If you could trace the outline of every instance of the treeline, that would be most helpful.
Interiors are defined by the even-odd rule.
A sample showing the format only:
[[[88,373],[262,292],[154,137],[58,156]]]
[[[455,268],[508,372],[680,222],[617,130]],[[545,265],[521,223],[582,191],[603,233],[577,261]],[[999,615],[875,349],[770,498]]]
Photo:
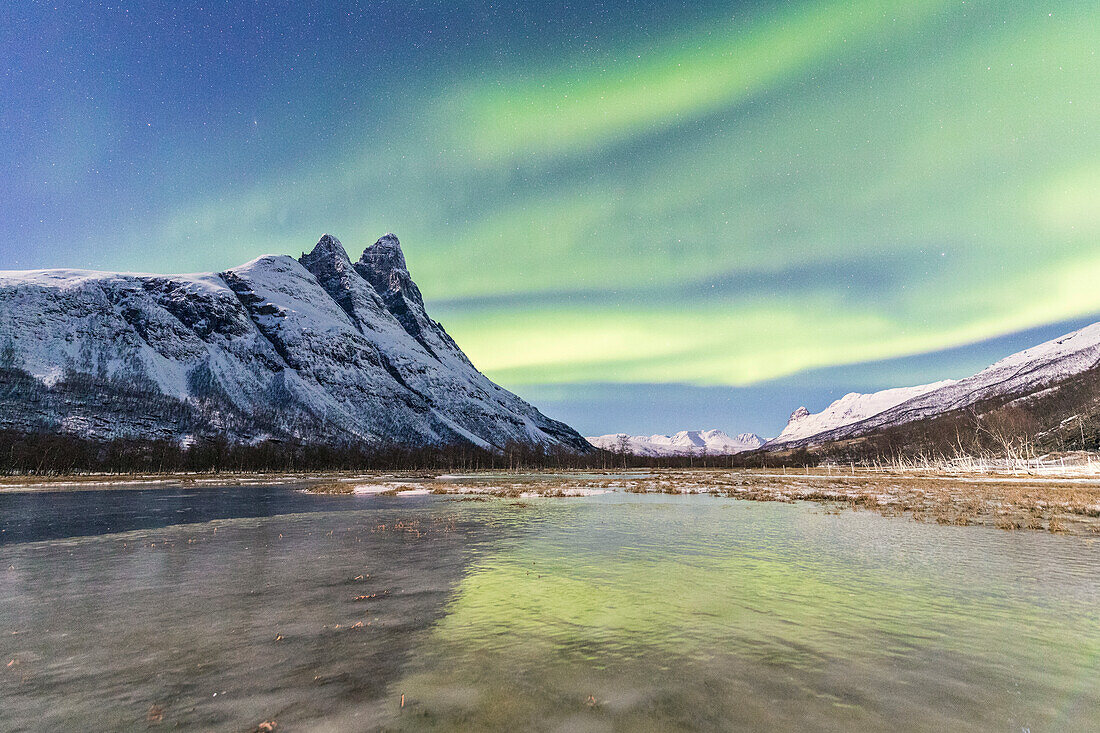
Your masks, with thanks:
[[[669,457],[648,457],[601,449],[582,454],[564,450],[544,450],[525,444],[511,444],[496,452],[467,444],[435,446],[375,445],[319,445],[272,441],[246,446],[223,439],[204,439],[185,446],[170,440],[121,439],[103,442],[45,430],[38,432],[0,431],[0,474],[57,475],[86,473],[269,472],[408,470],[442,471],[583,469],[602,470],[814,467],[823,463],[878,465],[918,460],[940,462],[971,458],[1027,459],[1051,451],[1100,450],[1100,369],[1094,369],[1024,398],[999,397],[944,414],[850,439],[812,447],[781,451],[760,450],[729,456],[701,454]]]
[[[50,432],[25,433],[0,430],[0,473],[7,475],[66,475],[86,473],[128,474],[205,472],[209,473],[406,470],[464,471],[493,470],[698,468],[778,467],[814,465],[818,459],[805,450],[782,456],[764,453],[735,456],[702,455],[669,457],[642,457],[599,450],[584,455],[563,450],[543,450],[524,444],[507,445],[501,451],[490,451],[468,444],[416,447],[398,445],[376,446],[322,446],[271,441],[252,445],[241,445],[218,439],[205,439],[183,447],[176,441],[121,439],[104,442]]]
[[[0,472],[7,474],[56,475],[95,473],[123,474],[193,472],[278,472],[443,469],[476,470],[531,465],[564,465],[575,457],[570,454],[539,452],[525,446],[511,446],[497,454],[471,445],[412,447],[398,445],[376,446],[331,446],[269,441],[251,445],[242,445],[218,438],[198,440],[188,446],[169,440],[119,439],[103,442],[57,433],[21,433],[0,431]]]

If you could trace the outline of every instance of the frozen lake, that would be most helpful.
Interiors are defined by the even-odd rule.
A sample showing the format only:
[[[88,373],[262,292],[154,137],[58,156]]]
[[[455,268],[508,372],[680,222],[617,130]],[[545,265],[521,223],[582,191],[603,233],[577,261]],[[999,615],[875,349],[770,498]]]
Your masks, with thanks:
[[[818,504],[757,503],[717,497],[612,493],[590,497],[463,500],[440,496],[313,496],[287,486],[0,494],[0,730],[252,730],[269,721],[281,730],[506,730],[1003,731],[1100,729],[1100,542],[1080,537],[925,524],[870,513],[830,512]]]

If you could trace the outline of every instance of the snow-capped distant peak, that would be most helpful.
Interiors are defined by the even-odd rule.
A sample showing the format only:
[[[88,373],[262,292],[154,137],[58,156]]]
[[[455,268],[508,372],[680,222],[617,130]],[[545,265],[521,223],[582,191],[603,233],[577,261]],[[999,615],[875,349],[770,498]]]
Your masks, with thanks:
[[[948,412],[965,408],[990,398],[1029,394],[1049,387],[1060,381],[1100,366],[1100,321],[1068,334],[1009,356],[972,376],[956,381],[948,381],[913,389],[906,395],[904,390],[890,390],[865,397],[892,394],[905,398],[884,409],[875,404],[876,411],[856,420],[848,419],[838,425],[804,434],[815,439],[836,440],[932,417]],[[920,390],[918,394],[912,394],[912,390]],[[895,402],[893,397],[885,402]]]
[[[791,414],[788,423],[796,423],[801,421],[810,416],[811,414],[806,406],[800,406]]]
[[[717,455],[730,455],[741,452],[758,449],[764,445],[763,439],[753,433],[744,433],[731,437],[719,429],[681,431],[671,435],[632,436],[624,433],[611,434],[586,438],[596,447],[613,452],[624,452],[640,456]]]
[[[959,380],[948,380],[916,387],[891,389],[871,394],[852,393],[833,403],[820,413],[811,414],[801,408],[794,413],[784,431],[767,445],[773,447],[844,439],[876,430],[904,424],[968,407],[989,398],[1013,395],[1025,395],[1100,366],[1100,321],[1073,332],[1011,355],[972,376]]]

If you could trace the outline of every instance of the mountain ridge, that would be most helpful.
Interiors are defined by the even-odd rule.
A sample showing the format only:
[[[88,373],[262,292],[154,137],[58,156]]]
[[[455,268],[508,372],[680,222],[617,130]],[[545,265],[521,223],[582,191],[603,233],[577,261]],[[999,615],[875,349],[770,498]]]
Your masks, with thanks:
[[[593,445],[599,448],[613,452],[622,452],[624,448],[633,455],[653,457],[699,455],[732,455],[737,453],[759,449],[765,444],[764,440],[752,433],[742,433],[733,438],[720,430],[687,430],[668,435],[633,436],[623,433],[618,433],[585,438]]]
[[[768,449],[782,449],[806,447],[853,439],[899,429],[954,413],[976,410],[983,404],[1023,403],[1050,389],[1058,389],[1061,384],[1090,374],[1100,368],[1100,321],[1007,356],[975,374],[959,380],[950,380],[908,389],[916,392],[899,401],[879,400],[886,408],[860,415],[855,419],[828,424],[818,431],[769,442]],[[887,392],[904,393],[906,388],[856,396],[870,402]],[[848,395],[817,415],[822,415],[853,396]]]
[[[5,389],[0,390],[0,429],[53,431],[106,439],[136,437],[184,441],[215,434],[237,444],[270,440],[308,443],[434,445],[463,442],[495,450],[513,442],[553,450],[590,451],[587,441],[569,427],[552,419],[479,373],[441,325],[429,318],[395,235],[383,236],[354,264],[338,239],[326,234],[303,256],[267,255],[218,273],[171,275],[64,270],[0,271],[0,346]],[[141,395],[158,414],[147,414],[126,395]]]
[[[796,442],[867,419],[920,395],[953,384],[955,380],[943,380],[938,382],[910,387],[892,388],[870,393],[849,393],[833,402],[820,412],[812,413],[804,406],[795,410],[780,435],[768,441],[766,446],[775,447]]]

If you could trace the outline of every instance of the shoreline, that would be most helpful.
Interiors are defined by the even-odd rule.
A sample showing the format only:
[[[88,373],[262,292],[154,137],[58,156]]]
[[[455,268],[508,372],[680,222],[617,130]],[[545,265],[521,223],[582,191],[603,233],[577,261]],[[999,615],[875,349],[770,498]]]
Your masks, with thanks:
[[[484,471],[464,473],[416,470],[404,471],[206,474],[142,474],[130,476],[91,474],[76,476],[0,478],[0,493],[27,493],[106,490],[197,489],[220,486],[297,485],[312,494],[397,496],[433,494],[461,498],[574,498],[612,492],[641,494],[700,495],[756,501],[814,502],[836,511],[846,509],[875,511],[883,515],[956,526],[985,526],[1008,530],[1036,530],[1062,534],[1100,537],[1100,475],[1087,476],[1072,470],[1059,475],[963,474],[923,470],[824,468],[787,470],[702,468],[698,469],[653,469]]]
[[[838,511],[845,509],[875,511],[883,515],[954,526],[985,526],[1006,530],[1039,530],[1053,533],[1100,537],[1100,476],[1063,475],[1026,476],[1012,475],[961,476],[923,471],[908,472],[854,469],[842,474],[823,468],[780,473],[770,469],[743,470],[713,469],[679,470],[653,469],[643,472],[604,472],[602,478],[592,471],[572,476],[559,474],[542,479],[508,480],[507,474],[493,474],[493,482],[484,482],[485,473],[415,481],[418,492],[459,497],[535,498],[540,497],[569,498],[612,492],[642,494],[699,495],[755,501],[814,502]],[[314,492],[339,495],[372,494],[394,496],[412,492],[401,489],[400,481],[383,482],[379,476],[369,483],[357,484],[357,478],[328,482]]]

